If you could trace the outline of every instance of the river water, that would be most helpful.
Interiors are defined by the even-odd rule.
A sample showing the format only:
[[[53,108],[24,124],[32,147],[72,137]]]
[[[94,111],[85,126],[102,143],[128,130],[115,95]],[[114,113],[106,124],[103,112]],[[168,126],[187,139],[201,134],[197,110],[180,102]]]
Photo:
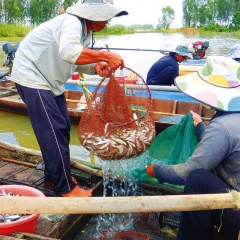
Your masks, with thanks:
[[[109,48],[139,49],[139,51],[110,50],[120,54],[124,59],[126,67],[128,67],[140,74],[146,80],[146,75],[148,70],[154,62],[164,55],[157,51],[161,49],[168,50],[174,50],[178,44],[186,45],[192,48],[192,44],[196,41],[209,41],[209,47],[206,53],[206,57],[212,55],[225,55],[229,54],[229,51],[232,46],[239,43],[240,33],[199,33],[186,34],[180,33],[139,33],[115,36],[115,35],[103,37],[101,36],[95,36],[95,43],[94,47],[102,47],[106,48],[106,43]],[[6,42],[6,40],[0,38],[0,72],[1,70],[1,61],[3,61],[4,55],[2,49],[2,44]],[[22,38],[13,38],[9,41],[21,41]],[[156,50],[156,52],[150,51],[141,51],[141,49],[150,50]]]
[[[228,55],[231,47],[236,44],[240,44],[239,38],[240,34],[232,33],[199,33],[193,34],[171,33],[172,34],[164,33],[136,33],[134,34],[125,35],[119,36],[114,36],[100,37],[96,38],[95,47],[106,47],[105,45],[107,44],[109,48],[139,49],[139,51],[110,50],[120,54],[123,57],[125,62],[125,66],[130,68],[138,73],[145,79],[149,68],[151,67],[153,63],[163,56],[158,50],[162,49],[167,50],[174,50],[178,44],[186,45],[192,48],[192,43],[199,41],[209,41],[209,47],[206,53],[206,57],[213,55]],[[148,51],[141,51],[141,49],[150,50],[156,50],[156,52]]]

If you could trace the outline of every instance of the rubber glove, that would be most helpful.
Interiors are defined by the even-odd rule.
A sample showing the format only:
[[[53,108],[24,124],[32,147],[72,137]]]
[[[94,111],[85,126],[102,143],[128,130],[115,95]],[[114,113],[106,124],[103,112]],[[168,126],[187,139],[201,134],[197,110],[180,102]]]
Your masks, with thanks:
[[[146,168],[146,172],[151,176],[155,178],[154,171],[153,167],[154,169],[154,164],[151,164],[145,167]]]

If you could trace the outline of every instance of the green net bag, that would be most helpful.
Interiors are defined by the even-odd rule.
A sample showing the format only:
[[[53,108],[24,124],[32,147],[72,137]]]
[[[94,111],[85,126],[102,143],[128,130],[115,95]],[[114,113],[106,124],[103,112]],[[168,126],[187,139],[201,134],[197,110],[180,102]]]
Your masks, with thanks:
[[[191,156],[195,149],[198,142],[196,136],[196,131],[191,114],[189,113],[183,117],[180,123],[167,128],[159,134],[158,134],[149,148],[149,156],[152,158],[169,165],[173,165],[183,163]]]
[[[152,143],[148,149],[147,152],[143,158],[145,161],[141,165],[133,170],[132,174],[135,180],[142,181],[150,183],[157,183],[157,179],[150,176],[146,173],[145,166],[154,163],[173,165],[178,164],[185,163],[189,157],[193,154],[198,143],[196,135],[196,131],[191,114],[189,113],[183,117],[180,123],[169,127],[157,135]]]

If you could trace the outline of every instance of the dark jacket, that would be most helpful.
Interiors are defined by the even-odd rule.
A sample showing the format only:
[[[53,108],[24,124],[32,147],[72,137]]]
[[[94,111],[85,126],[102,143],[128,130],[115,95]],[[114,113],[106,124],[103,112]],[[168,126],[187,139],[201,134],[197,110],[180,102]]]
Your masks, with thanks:
[[[162,85],[169,86],[174,85],[174,80],[179,74],[179,65],[173,53],[170,53],[170,54],[161,58],[156,62],[153,64],[149,71],[147,75],[147,84],[150,85]]]
[[[240,124],[238,124],[240,117],[240,113],[222,113],[212,118],[212,119],[203,134],[201,140],[197,146],[195,151],[185,164],[171,165],[154,164],[154,173],[159,182],[167,182],[179,185],[184,185],[186,178],[191,171],[195,169],[201,168],[212,171],[227,183],[234,189],[240,190]]]

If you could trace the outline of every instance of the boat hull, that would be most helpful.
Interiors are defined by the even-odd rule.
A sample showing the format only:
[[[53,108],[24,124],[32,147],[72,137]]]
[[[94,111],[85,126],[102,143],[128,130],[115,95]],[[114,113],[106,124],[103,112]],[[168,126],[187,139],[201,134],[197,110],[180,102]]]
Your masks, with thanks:
[[[210,119],[213,115],[215,111],[207,109],[200,103],[187,96],[181,92],[177,91],[175,87],[163,87],[159,90],[154,87],[151,91],[152,98],[154,107],[154,118],[156,130],[157,134],[162,129],[164,125],[168,126],[179,122],[181,118],[192,110],[200,115],[205,123],[207,124]],[[71,84],[69,85],[79,88],[75,90],[66,90],[65,93],[67,103],[68,111],[72,124],[78,125],[81,117],[87,104],[81,100],[80,100],[84,94],[82,89],[76,84]],[[27,109],[25,103],[23,102],[13,86],[5,87],[6,91],[12,92],[8,96],[0,97],[0,110],[19,114],[28,115]],[[94,91],[95,86],[89,86],[89,91]],[[129,89],[134,88],[133,84],[126,87]]]

